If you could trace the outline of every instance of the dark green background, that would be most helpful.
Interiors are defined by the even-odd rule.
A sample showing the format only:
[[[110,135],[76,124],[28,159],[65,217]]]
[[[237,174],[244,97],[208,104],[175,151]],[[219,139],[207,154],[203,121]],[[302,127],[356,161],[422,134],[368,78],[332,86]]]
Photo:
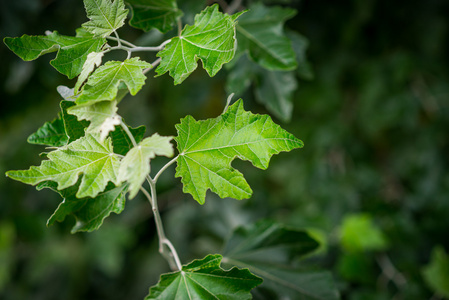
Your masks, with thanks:
[[[162,177],[159,186],[162,215],[169,236],[177,247],[183,263],[219,251],[223,240],[236,226],[263,218],[270,218],[302,228],[313,228],[325,241],[326,247],[315,259],[318,265],[332,271],[344,299],[440,299],[423,279],[422,268],[429,263],[431,251],[437,244],[449,249],[449,133],[449,23],[449,2],[441,0],[414,1],[324,1],[271,1],[298,8],[298,15],[286,24],[310,39],[308,57],[313,67],[315,78],[309,81],[300,80],[295,96],[292,122],[281,125],[304,141],[305,148],[275,157],[267,171],[257,170],[247,163],[234,163],[245,175],[255,194],[250,200],[219,199],[210,194],[204,206],[200,206],[190,196],[182,194],[179,178],[172,181],[173,167]],[[150,207],[141,196],[130,202],[122,214],[110,216],[98,232],[70,235],[73,219],[46,229],[45,223],[60,201],[57,195],[49,191],[36,192],[34,188],[0,176],[0,299],[142,299],[157,281],[160,273],[168,270],[166,263],[158,253]],[[27,136],[57,115],[59,101],[56,85],[75,85],[48,64],[54,53],[32,62],[23,62],[2,44],[0,48],[0,174],[12,169],[25,169],[40,162],[39,154],[45,148],[25,143]],[[199,118],[216,117],[222,110],[227,96],[224,87],[227,72],[223,70],[215,78],[209,78],[203,70],[198,70],[181,85],[175,87],[169,75],[148,79],[146,87],[135,97],[125,98],[119,111],[131,125],[147,125],[147,134],[175,135],[174,124],[187,113]],[[48,29],[71,35],[86,19],[81,1],[57,0],[16,0],[0,2],[0,37],[43,34]],[[354,253],[341,246],[341,225],[346,217],[359,213],[369,216],[386,241],[382,249],[363,249]],[[128,27],[118,32],[131,42],[156,45],[160,38],[157,34],[145,34]],[[203,1],[183,1],[187,21],[204,6]],[[244,97],[246,110],[266,114],[265,108],[256,103],[250,91]],[[407,281],[388,280],[386,259]],[[167,161],[155,160],[154,170]],[[145,54],[141,57],[151,62],[155,57]]]

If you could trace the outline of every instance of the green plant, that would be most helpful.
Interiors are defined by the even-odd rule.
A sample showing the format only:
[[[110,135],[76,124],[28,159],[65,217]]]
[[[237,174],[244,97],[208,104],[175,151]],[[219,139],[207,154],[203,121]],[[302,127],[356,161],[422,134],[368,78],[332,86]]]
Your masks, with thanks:
[[[135,197],[139,191],[145,195],[152,207],[159,239],[159,250],[174,272],[162,275],[159,283],[150,289],[147,299],[247,299],[251,297],[250,291],[265,280],[264,290],[274,294],[287,295],[293,299],[299,295],[305,299],[316,297],[334,299],[338,297],[329,275],[320,271],[296,271],[289,266],[294,257],[303,257],[318,248],[318,243],[305,232],[286,228],[273,222],[261,222],[236,230],[224,248],[223,255],[210,255],[183,266],[173,245],[165,234],[158,206],[156,185],[161,174],[173,164],[177,164],[175,176],[181,178],[184,192],[190,194],[199,204],[204,204],[209,189],[222,198],[248,199],[252,191],[242,174],[231,166],[233,159],[248,160],[256,167],[266,170],[272,155],[302,147],[303,142],[273,122],[269,116],[254,114],[244,110],[241,98],[231,105],[232,94],[228,98],[222,114],[217,117],[198,121],[189,115],[176,125],[178,136],[160,136],[157,132],[145,138],[145,127],[130,128],[117,112],[117,106],[128,93],[134,95],[144,86],[147,73],[155,68],[157,76],[169,73],[174,79],[174,84],[180,84],[195,70],[199,59],[209,75],[213,76],[238,53],[239,61],[233,63],[228,86],[240,92],[249,86],[247,78],[259,77],[262,83],[257,93],[262,93],[267,84],[273,84],[280,96],[266,103],[268,109],[281,118],[288,120],[291,116],[291,104],[288,100],[294,87],[290,72],[277,77],[275,71],[292,71],[297,67],[296,56],[300,57],[282,31],[282,23],[294,14],[293,10],[254,4],[250,14],[244,10],[237,12],[241,1],[232,2],[225,13],[220,12],[217,4],[208,7],[196,16],[193,25],[187,25],[182,29],[181,13],[175,1],[127,1],[132,11],[130,25],[147,31],[155,28],[165,34],[177,23],[178,35],[162,42],[158,47],[140,47],[120,38],[117,30],[124,25],[128,12],[122,0],[84,0],[88,21],[78,28],[74,37],[61,35],[54,31],[42,36],[24,36],[17,38],[5,38],[4,43],[23,60],[33,60],[44,54],[57,51],[56,58],[50,62],[52,66],[70,79],[78,77],[73,88],[59,87],[58,91],[64,99],[60,102],[61,112],[57,119],[46,123],[27,139],[31,143],[45,145],[50,149],[41,165],[27,170],[6,172],[8,177],[29,184],[36,185],[38,189],[48,188],[60,194],[64,199],[48,221],[49,225],[73,215],[77,220],[72,232],[97,230],[110,213],[122,213],[126,200]],[[152,176],[150,161],[157,156],[174,157]],[[143,51],[157,52],[157,58],[151,64],[132,54]],[[127,58],[122,61],[106,60],[106,54],[115,50],[125,51]],[[253,62],[245,61],[243,52],[248,52]],[[222,261],[233,268],[227,270],[220,267]],[[300,41],[301,37],[294,33],[289,34],[295,40]],[[178,154],[174,155],[173,138],[176,142]],[[282,82],[290,83],[284,91]]]

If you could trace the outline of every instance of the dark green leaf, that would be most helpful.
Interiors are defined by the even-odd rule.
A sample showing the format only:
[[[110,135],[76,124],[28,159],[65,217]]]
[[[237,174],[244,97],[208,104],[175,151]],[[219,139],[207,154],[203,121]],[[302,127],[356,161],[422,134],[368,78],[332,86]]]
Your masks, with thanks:
[[[307,38],[296,32],[289,29],[286,33],[288,38],[291,40],[293,48],[295,52],[298,66],[296,70],[298,76],[303,79],[310,80],[314,78],[314,76],[311,65],[307,59],[306,55],[306,51],[309,45],[309,42]]]
[[[60,114],[56,119],[50,122],[47,122],[34,133],[28,137],[27,142],[31,144],[36,144],[54,147],[60,147],[66,145],[68,141],[68,138],[65,131],[64,124]]]
[[[69,143],[74,141],[85,135],[85,128],[89,127],[89,122],[85,120],[78,121],[77,117],[68,113],[67,110],[71,107],[77,105],[73,101],[69,101],[63,100],[60,104],[65,131],[69,139]]]
[[[180,17],[182,13],[177,6],[176,0],[125,0],[131,6],[131,14],[130,25],[136,28],[148,31],[155,28],[164,33],[172,29],[173,25],[176,21],[176,18]]]
[[[295,55],[291,42],[285,35],[283,31],[283,23],[295,15],[296,11],[288,8],[274,7],[266,7],[262,4],[258,3],[250,7],[249,12],[240,17],[239,21],[236,27],[237,31],[238,51],[239,53],[247,51],[252,59],[263,67],[269,70],[280,70],[285,71],[295,69],[297,65]]]
[[[319,245],[307,232],[286,227],[272,221],[262,221],[255,224],[236,229],[224,247],[223,256],[223,262],[227,265],[234,265],[247,268],[256,275],[262,277],[264,281],[260,288],[265,291],[269,290],[271,296],[263,299],[330,299],[339,299],[330,274],[322,271],[308,270],[304,268],[294,268],[294,260],[308,255],[317,249]]]
[[[165,300],[168,299],[213,299],[242,300],[251,299],[250,290],[262,283],[262,279],[255,276],[246,269],[233,268],[227,271],[220,268],[220,264],[222,257],[221,255],[208,255],[203,259],[194,261],[183,267],[181,271],[161,275],[159,283],[150,289],[149,295],[145,298],[146,300],[155,299]]]
[[[126,155],[129,150],[133,148],[133,144],[128,136],[121,126],[117,126],[115,130],[110,133],[110,137],[112,138],[112,142],[114,147],[114,153],[122,155]],[[143,138],[145,133],[146,127],[142,125],[136,128],[132,128],[128,126],[129,129],[138,144]]]
[[[60,194],[64,199],[50,218],[47,223],[48,226],[53,225],[55,221],[62,222],[68,215],[72,215],[76,218],[76,223],[72,229],[72,233],[83,231],[92,231],[98,229],[102,224],[105,218],[109,216],[111,212],[118,214],[123,211],[125,204],[125,194],[127,189],[127,185],[122,185],[116,188],[113,184],[109,183],[105,190],[94,198],[85,198],[77,199],[76,194],[79,187],[79,183],[73,186],[60,191],[57,188],[57,183],[49,181],[40,183],[37,187],[38,191],[44,188],[48,188]]]
[[[55,31],[46,36],[33,36],[23,35],[22,37],[12,38],[6,37],[4,41],[8,48],[25,61],[30,61],[36,59],[42,55],[53,52],[58,51],[56,58],[50,62],[54,68],[71,79],[80,74],[85,61],[90,52],[98,52],[106,42],[104,38],[82,37],[73,37],[60,35]]]

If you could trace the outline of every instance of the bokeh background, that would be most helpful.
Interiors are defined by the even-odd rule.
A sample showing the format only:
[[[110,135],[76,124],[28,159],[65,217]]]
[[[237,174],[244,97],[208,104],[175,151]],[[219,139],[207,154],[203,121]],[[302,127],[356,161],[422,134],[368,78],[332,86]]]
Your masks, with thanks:
[[[169,169],[159,182],[160,205],[167,232],[184,262],[218,251],[233,228],[265,217],[296,227],[309,229],[324,244],[315,258],[321,267],[332,272],[343,299],[443,299],[449,295],[449,109],[449,1],[438,0],[418,1],[355,0],[327,1],[263,1],[296,8],[299,13],[286,24],[309,40],[307,55],[313,75],[298,77],[298,87],[294,94],[294,109],[291,122],[273,119],[305,142],[305,148],[274,157],[267,172],[256,169],[245,163],[236,163],[254,190],[251,200],[219,199],[210,194],[204,206],[200,206],[188,195],[183,194],[179,179],[173,179],[174,169]],[[46,221],[60,202],[59,196],[47,190],[40,191],[2,176],[6,170],[27,168],[40,163],[43,147],[26,144],[26,138],[45,122],[57,117],[59,98],[55,86],[75,84],[49,66],[53,53],[32,62],[23,62],[1,43],[0,53],[0,299],[142,299],[168,266],[159,254],[150,207],[142,196],[130,201],[122,214],[110,216],[97,232],[70,234],[73,218],[47,228]],[[128,98],[120,105],[120,112],[132,126],[147,125],[147,136],[157,131],[162,135],[176,135],[174,125],[188,113],[197,119],[217,116],[222,111],[227,95],[225,88],[226,69],[212,79],[200,68],[181,85],[175,87],[169,75],[148,79],[146,87],[135,97]],[[86,20],[82,2],[67,0],[1,0],[0,5],[0,37],[43,34],[47,29],[70,35]],[[162,37],[155,33],[144,34],[128,27],[119,31],[125,39],[141,45],[156,45]],[[190,0],[179,4],[185,9],[187,22],[204,7],[206,1]],[[258,104],[252,90],[243,93],[246,108],[259,113],[267,113],[266,107]],[[167,161],[163,159],[153,161],[156,169]],[[151,54],[142,57],[152,62]]]

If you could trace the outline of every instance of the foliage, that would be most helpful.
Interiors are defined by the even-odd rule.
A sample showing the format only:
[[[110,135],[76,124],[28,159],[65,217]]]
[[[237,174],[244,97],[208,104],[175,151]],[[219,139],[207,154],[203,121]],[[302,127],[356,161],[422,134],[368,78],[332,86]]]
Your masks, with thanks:
[[[31,143],[52,146],[40,166],[32,166],[29,170],[9,171],[5,174],[12,179],[36,186],[38,190],[47,188],[60,194],[63,200],[48,221],[48,225],[64,221],[68,215],[73,215],[76,221],[71,233],[97,230],[112,212],[119,214],[124,210],[127,194],[130,201],[141,191],[152,207],[159,241],[159,251],[169,264],[173,272],[162,275],[159,283],[151,289],[146,299],[248,299],[252,298],[250,291],[263,282],[263,277],[268,278],[268,287],[274,275],[282,284],[286,296],[295,298],[301,295],[330,296],[335,299],[339,297],[329,276],[315,271],[291,269],[285,271],[283,266],[251,266],[260,277],[252,274],[246,265],[225,270],[220,267],[222,255],[210,255],[183,266],[175,247],[165,234],[158,206],[156,184],[161,174],[173,163],[177,163],[175,177],[182,177],[183,190],[201,204],[205,203],[208,188],[222,198],[231,197],[239,200],[251,197],[252,191],[242,174],[230,165],[235,158],[250,161],[256,168],[267,169],[272,155],[302,147],[303,142],[273,122],[268,115],[254,114],[243,109],[243,99],[231,104],[232,94],[219,117],[198,121],[188,114],[176,127],[178,136],[162,136],[156,133],[144,139],[142,130],[130,128],[118,113],[118,105],[128,92],[134,96],[145,86],[146,74],[157,66],[157,77],[169,71],[176,85],[182,82],[197,68],[197,60],[201,59],[203,67],[211,77],[216,75],[223,65],[231,61],[236,51],[236,31],[251,33],[269,53],[255,59],[261,66],[274,70],[270,63],[278,50],[281,57],[273,64],[284,64],[277,69],[296,69],[296,61],[289,39],[277,36],[272,45],[269,40],[263,40],[262,33],[249,24],[255,20],[260,30],[265,25],[256,19],[265,18],[270,11],[262,6],[255,7],[256,14],[238,29],[236,20],[245,12],[220,13],[218,4],[211,5],[195,16],[193,25],[188,25],[175,36],[156,47],[140,47],[120,38],[117,29],[123,26],[128,12],[122,0],[84,0],[88,21],[77,32],[78,37],[65,37],[52,33],[47,36],[5,38],[5,44],[23,60],[32,60],[50,51],[60,50],[57,59],[51,62],[57,69],[70,78],[79,75],[74,88],[57,87],[62,97],[60,117],[45,124],[28,138]],[[173,2],[144,6],[137,1],[131,1],[132,16],[131,25],[146,30],[154,27],[164,32],[182,15]],[[174,157],[173,137],[176,142],[179,153],[152,177],[150,163],[158,156]],[[295,242],[302,249],[313,249],[319,244],[302,232],[303,239]],[[128,54],[124,61],[106,60],[105,54],[114,50],[123,50]],[[131,57],[133,53],[157,51],[157,60],[150,64],[139,57]],[[285,19],[295,11],[274,8],[275,18]],[[168,9],[169,19],[161,21],[157,16],[161,8]],[[64,68],[59,68],[59,55],[70,58]],[[282,23],[274,21],[275,32],[281,31]],[[246,43],[253,55],[258,52],[252,44]],[[256,239],[267,238],[263,230]],[[304,286],[310,280],[316,281],[316,285]],[[226,258],[228,263],[235,258],[231,255]],[[117,46],[111,46],[106,40],[115,42]]]
[[[237,159],[232,162],[232,168],[241,171],[253,191],[252,198],[242,201],[223,199],[209,192],[202,207],[182,190],[182,183],[174,177],[175,169],[173,164],[159,176],[157,185],[158,202],[167,235],[175,246],[183,264],[215,252],[224,255],[221,246],[240,225],[248,229],[258,220],[268,218],[306,231],[322,245],[311,254],[291,261],[296,277],[299,269],[320,273],[323,266],[332,273],[343,299],[441,299],[445,297],[434,288],[440,277],[427,278],[423,271],[431,265],[433,249],[438,245],[448,253],[448,170],[447,107],[448,84],[447,1],[415,1],[387,3],[380,1],[243,1],[236,10],[231,1],[220,1],[220,12],[248,10],[236,20],[237,25],[261,2],[265,8],[295,9],[298,13],[282,23],[282,34],[291,40],[298,67],[290,71],[269,71],[252,60],[247,51],[239,52],[212,78],[199,67],[181,84],[174,86],[172,77],[165,75],[154,78],[153,70],[145,70],[146,84],[135,96],[117,100],[118,113],[124,118],[137,143],[156,132],[165,137],[178,135],[174,125],[188,114],[201,121],[219,116],[229,93],[235,93],[234,99],[243,98],[245,110],[260,114],[269,113],[275,122],[305,142],[304,149],[271,157],[269,171],[263,171]],[[171,271],[157,253],[157,229],[151,224],[152,212],[139,192],[120,214],[113,213],[104,219],[100,229],[87,233],[67,234],[84,215],[74,212],[61,223],[45,229],[45,222],[62,200],[61,196],[47,188],[39,191],[4,177],[0,184],[0,299],[143,299],[148,293],[148,287],[157,283],[161,274]],[[51,62],[63,48],[55,45],[54,51],[25,64],[5,46],[0,48],[2,62],[0,69],[0,170],[25,169],[49,158],[36,154],[56,150],[37,145],[26,145],[26,138],[45,123],[58,118],[56,85],[84,87],[86,80],[69,79],[54,70]],[[80,1],[44,1],[23,0],[2,2],[0,36],[45,36],[46,30],[73,37],[75,28],[88,20]],[[120,38],[144,47],[158,45],[178,35],[176,23],[194,25],[194,17],[205,8],[205,0],[177,1],[178,16],[161,32],[155,27],[146,33],[124,26],[117,30]],[[351,251],[343,247],[341,236],[346,218],[362,215],[370,218],[369,227],[385,238],[387,244],[380,248]],[[75,90],[65,89],[62,118],[72,125],[66,128],[71,143],[82,136],[90,123],[66,112],[73,105]],[[123,156],[133,147],[132,141],[120,125],[106,137],[112,139],[114,152]],[[104,54],[99,65],[93,63],[91,73],[107,61],[124,61],[127,51],[110,50]],[[251,291],[255,299],[276,299],[276,291],[263,283]],[[156,52],[133,51],[131,56],[152,64],[157,61]],[[152,176],[171,159],[162,156],[151,159]],[[130,92],[122,82],[117,91],[122,97]],[[77,29],[75,37],[90,37],[89,31]],[[117,47],[114,33],[107,40],[108,46]],[[125,1],[131,17],[134,5]],[[231,77],[239,72],[246,74],[233,81]],[[109,48],[105,45],[97,53],[102,53]]]

